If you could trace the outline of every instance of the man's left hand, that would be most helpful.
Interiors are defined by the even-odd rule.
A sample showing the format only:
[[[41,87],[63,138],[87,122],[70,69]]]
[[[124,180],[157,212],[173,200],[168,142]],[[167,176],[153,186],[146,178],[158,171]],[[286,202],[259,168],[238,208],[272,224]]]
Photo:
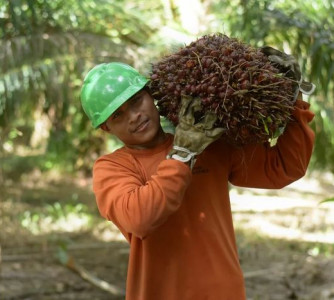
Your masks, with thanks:
[[[264,53],[273,64],[275,66],[279,69],[279,71],[285,74],[285,76],[295,81],[297,85],[295,96],[295,101],[299,93],[299,91],[305,94],[309,95],[313,93],[315,89],[315,85],[302,79],[302,77],[299,64],[298,63],[294,56],[290,55],[268,46],[260,48],[261,52]]]

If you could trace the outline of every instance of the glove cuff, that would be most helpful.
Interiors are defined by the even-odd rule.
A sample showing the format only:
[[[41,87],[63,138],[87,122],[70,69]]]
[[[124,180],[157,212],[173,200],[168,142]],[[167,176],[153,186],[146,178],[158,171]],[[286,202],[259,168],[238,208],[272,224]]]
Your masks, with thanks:
[[[176,152],[172,154],[168,154],[167,157],[167,159],[171,159],[170,158],[180,161],[184,163],[188,163],[188,161],[191,169],[192,169],[196,161],[196,159],[195,157],[197,153],[196,152],[192,152],[185,148],[174,145],[172,150],[176,150]],[[186,156],[182,156],[177,153],[178,152],[184,153],[188,154]]]
[[[294,104],[299,94],[299,92],[306,95],[311,95],[314,91],[316,87],[313,83],[307,82],[302,79],[304,78],[300,78],[300,79],[297,83],[297,84],[294,95],[294,102],[293,100]]]
[[[310,95],[313,93],[316,87],[313,83],[307,82],[305,81],[301,78],[298,84],[299,85],[299,89],[303,94]]]

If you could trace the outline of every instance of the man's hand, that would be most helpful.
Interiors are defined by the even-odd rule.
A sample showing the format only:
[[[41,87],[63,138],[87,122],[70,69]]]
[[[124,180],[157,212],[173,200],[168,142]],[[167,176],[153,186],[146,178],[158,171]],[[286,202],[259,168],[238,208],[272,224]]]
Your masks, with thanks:
[[[201,102],[200,98],[194,98],[187,96],[182,96],[182,103],[179,114],[179,123],[176,127],[175,131],[173,148],[170,152],[168,156],[185,162],[193,161],[195,156],[203,152],[205,148],[215,141],[220,138],[224,130],[223,128],[215,128],[214,125],[218,117],[213,112],[207,111],[201,119],[197,122],[195,122],[195,113],[201,111]]]
[[[315,85],[309,82],[303,81],[301,74],[300,67],[296,59],[292,56],[268,46],[260,48],[261,52],[264,53],[273,64],[274,66],[278,68],[280,72],[284,73],[286,77],[290,78],[296,82],[296,88],[295,99],[297,98],[299,91],[305,94],[309,95],[313,93],[315,89]]]

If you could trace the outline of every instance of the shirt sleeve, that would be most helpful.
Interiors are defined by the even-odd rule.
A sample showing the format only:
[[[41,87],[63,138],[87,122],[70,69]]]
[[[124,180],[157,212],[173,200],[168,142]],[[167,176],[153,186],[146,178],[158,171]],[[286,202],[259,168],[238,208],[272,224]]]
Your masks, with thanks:
[[[107,219],[112,221],[124,232],[132,234],[140,238],[144,238],[157,227],[163,224],[169,216],[179,208],[182,202],[184,194],[191,180],[191,173],[190,168],[183,163],[175,160],[163,160],[158,166],[156,174],[152,176],[150,180],[144,182],[140,173],[131,162],[124,160],[120,163],[119,160],[111,160],[102,157],[96,161],[93,171],[93,187],[98,207],[101,215]]]
[[[282,136],[280,136],[277,143],[273,148],[268,143],[256,145],[249,145],[240,149],[232,151],[231,158],[232,164],[229,179],[231,183],[238,186],[258,188],[275,189],[281,188],[304,176],[310,160],[313,149],[314,141],[314,133],[309,126],[309,121],[310,123],[315,115],[309,109],[309,104],[301,100],[297,100],[294,109],[291,120]]]

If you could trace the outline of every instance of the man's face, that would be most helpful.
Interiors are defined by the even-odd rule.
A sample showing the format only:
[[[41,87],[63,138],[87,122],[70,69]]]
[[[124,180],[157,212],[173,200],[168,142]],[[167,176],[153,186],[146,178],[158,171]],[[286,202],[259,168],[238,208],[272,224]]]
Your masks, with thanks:
[[[102,128],[107,131],[116,136],[127,146],[131,148],[142,149],[153,147],[160,141],[162,130],[160,124],[160,117],[153,99],[147,91],[142,90],[136,94],[115,111],[106,121]]]

